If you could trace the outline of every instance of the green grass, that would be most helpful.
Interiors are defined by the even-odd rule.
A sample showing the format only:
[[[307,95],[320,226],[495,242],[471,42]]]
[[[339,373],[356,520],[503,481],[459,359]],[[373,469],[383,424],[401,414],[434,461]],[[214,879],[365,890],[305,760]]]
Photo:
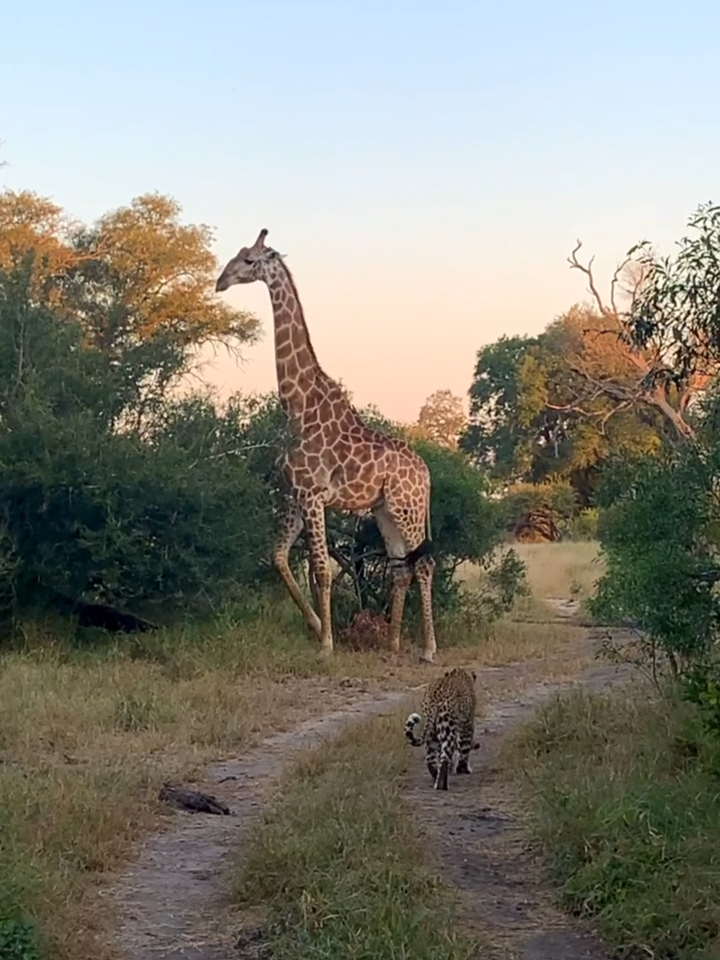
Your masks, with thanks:
[[[455,903],[449,890],[442,886],[424,860],[409,810],[400,797],[399,776],[413,758],[402,737],[402,717],[392,716],[350,728],[330,744],[307,755],[283,783],[274,802],[255,827],[239,873],[235,896],[242,907],[262,908],[268,948],[275,960],[435,960],[462,960],[476,955],[477,945],[454,930]]]
[[[695,709],[674,699],[651,701],[643,690],[636,689],[603,696],[575,693],[552,701],[508,743],[505,762],[524,768],[533,823],[559,886],[561,901],[570,912],[595,918],[611,946],[622,956],[663,960],[716,960],[720,955],[720,740],[705,732]]]

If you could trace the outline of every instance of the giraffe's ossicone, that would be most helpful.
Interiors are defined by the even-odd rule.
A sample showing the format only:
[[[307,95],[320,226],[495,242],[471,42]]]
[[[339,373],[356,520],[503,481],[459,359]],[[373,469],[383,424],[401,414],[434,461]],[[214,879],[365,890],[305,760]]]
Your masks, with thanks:
[[[331,573],[325,526],[325,508],[358,513],[371,509],[380,529],[394,575],[390,633],[392,651],[399,651],[402,619],[407,590],[414,575],[421,591],[424,641],[422,660],[432,662],[436,649],[432,604],[432,581],[435,565],[431,552],[429,508],[431,487],[428,467],[404,440],[387,436],[365,424],[346,397],[341,387],[322,370],[315,355],[294,281],[279,252],[265,245],[267,230],[262,230],[252,247],[243,247],[227,264],[215,284],[219,293],[234,285],[263,281],[269,290],[273,310],[276,366],[280,403],[297,430],[299,441],[284,462],[283,473],[293,495],[274,552],[274,563],[309,627],[318,635],[323,652],[331,653],[333,646],[331,614]],[[307,532],[311,564],[318,591],[319,616],[304,596],[289,567],[289,551],[303,529]]]

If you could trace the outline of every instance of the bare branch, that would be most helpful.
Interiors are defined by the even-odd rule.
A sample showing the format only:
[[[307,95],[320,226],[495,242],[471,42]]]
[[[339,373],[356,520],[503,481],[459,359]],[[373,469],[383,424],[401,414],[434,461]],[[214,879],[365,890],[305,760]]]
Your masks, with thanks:
[[[584,265],[578,260],[577,255],[582,246],[582,241],[578,239],[576,246],[573,250],[571,255],[568,259],[571,269],[576,269],[582,272],[586,276],[589,287],[589,291],[594,298],[600,312],[604,317],[611,313],[605,305],[597,289],[592,271],[592,267],[595,257],[591,257],[587,265]]]

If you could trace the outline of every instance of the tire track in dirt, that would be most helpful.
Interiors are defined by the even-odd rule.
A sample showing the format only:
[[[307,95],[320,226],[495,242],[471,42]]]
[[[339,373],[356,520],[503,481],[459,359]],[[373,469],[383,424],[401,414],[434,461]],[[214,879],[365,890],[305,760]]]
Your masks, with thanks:
[[[267,795],[301,752],[337,735],[346,725],[391,712],[413,695],[412,689],[357,696],[342,709],[307,721],[292,730],[268,737],[241,758],[213,765],[196,786],[225,802],[232,811],[231,817],[169,812],[165,829],[144,839],[135,861],[122,873],[97,891],[106,907],[112,933],[101,937],[116,956],[132,960],[237,960],[237,923],[231,905],[232,874],[246,832],[258,814]],[[493,771],[493,754],[502,735],[526,718],[541,701],[573,683],[537,683],[513,699],[490,702],[485,718],[477,723],[481,749],[474,753],[474,774],[469,777],[453,777],[448,794],[434,793],[422,763],[408,782],[407,797],[416,804],[418,820],[437,856],[446,878],[457,886],[465,905],[465,922],[503,947],[502,960],[608,960],[598,944],[551,905],[551,893],[529,849],[515,798]],[[505,667],[475,668],[479,682],[487,689],[507,681],[521,681],[527,664],[518,663]],[[593,668],[578,681],[596,686],[615,678],[617,668]],[[571,616],[575,608],[561,600],[555,608],[561,617]],[[578,657],[589,654],[598,644],[586,641],[577,648]]]
[[[611,956],[589,927],[561,912],[554,904],[554,893],[544,865],[530,841],[517,788],[497,766],[497,754],[503,737],[528,718],[546,699],[577,686],[597,692],[631,679],[631,669],[626,666],[594,666],[570,682],[538,683],[521,691],[516,697],[489,703],[485,718],[476,721],[476,736],[481,748],[472,754],[473,773],[467,777],[452,776],[448,793],[435,793],[423,762],[418,763],[408,778],[405,794],[415,809],[416,820],[446,882],[455,886],[460,895],[462,928],[489,946],[482,958],[497,960],[611,960]],[[586,652],[599,647],[601,640],[590,636],[583,646]],[[574,611],[566,607],[568,617]]]
[[[231,869],[244,833],[260,811],[268,789],[273,787],[298,754],[338,734],[346,725],[391,711],[410,694],[406,691],[359,697],[342,709],[320,718],[309,720],[292,730],[270,736],[242,758],[211,766],[197,788],[216,796],[230,807],[232,816],[219,816],[179,812],[170,814],[170,828],[149,836],[141,846],[136,860],[118,878],[98,891],[115,920],[113,933],[106,944],[119,956],[132,960],[237,960],[236,939],[229,906],[229,894],[232,887]]]

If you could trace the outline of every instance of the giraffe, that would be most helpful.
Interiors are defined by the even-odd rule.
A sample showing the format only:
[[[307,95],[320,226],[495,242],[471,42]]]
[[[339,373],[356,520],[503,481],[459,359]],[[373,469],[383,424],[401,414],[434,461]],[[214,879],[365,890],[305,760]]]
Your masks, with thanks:
[[[427,465],[404,440],[391,438],[365,425],[339,385],[322,370],[312,345],[294,280],[280,253],[264,244],[268,231],[263,228],[252,246],[243,248],[228,262],[216,282],[216,292],[226,291],[233,285],[260,281],[267,285],[273,310],[276,368],[280,403],[298,433],[298,444],[283,461],[282,471],[291,491],[290,501],[273,554],[274,564],[309,628],[319,637],[322,655],[332,654],[331,573],[325,526],[325,508],[356,513],[373,511],[389,558],[393,579],[390,633],[391,651],[398,653],[405,598],[414,575],[421,591],[424,645],[421,661],[432,663],[436,650],[432,603],[432,582],[435,565],[430,537],[430,475]],[[311,566],[317,589],[319,616],[301,592],[289,564],[289,553],[304,527],[307,533]]]

